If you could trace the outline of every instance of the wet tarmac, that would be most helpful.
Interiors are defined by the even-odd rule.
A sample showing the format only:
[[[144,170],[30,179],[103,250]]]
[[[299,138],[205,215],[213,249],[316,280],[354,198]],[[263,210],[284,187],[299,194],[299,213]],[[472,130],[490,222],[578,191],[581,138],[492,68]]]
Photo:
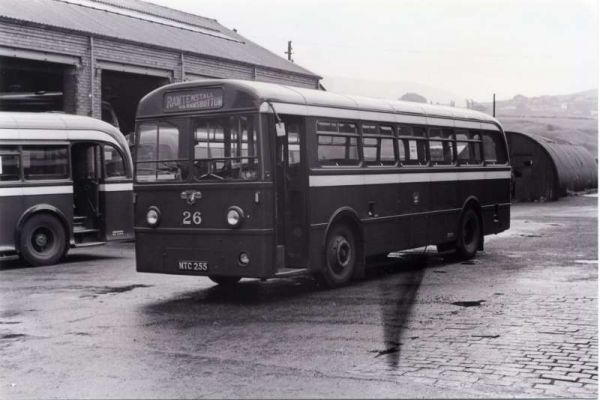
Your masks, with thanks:
[[[396,253],[393,258],[372,264],[364,280],[336,290],[324,289],[310,276],[264,281],[246,279],[234,288],[220,288],[206,278],[143,274],[136,273],[132,243],[74,250],[62,265],[29,269],[17,261],[5,262],[0,271],[0,396],[4,398],[133,398],[262,397],[545,397],[550,396],[595,397],[597,393],[597,197],[572,197],[553,203],[520,204],[513,207],[512,230],[486,239],[485,251],[469,262],[442,257],[431,247]]]

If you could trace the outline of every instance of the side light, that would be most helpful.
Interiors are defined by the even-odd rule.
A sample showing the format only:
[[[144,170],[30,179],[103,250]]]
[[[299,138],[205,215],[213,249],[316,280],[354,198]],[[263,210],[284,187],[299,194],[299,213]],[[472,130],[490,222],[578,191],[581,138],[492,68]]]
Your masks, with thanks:
[[[157,226],[160,220],[160,213],[157,207],[151,206],[148,210],[146,216],[146,220],[148,224],[149,225],[153,227]]]
[[[239,254],[238,260],[240,265],[242,266],[246,266],[249,264],[250,260],[249,255],[245,252],[243,252]]]
[[[233,228],[238,227],[241,225],[244,219],[244,214],[243,210],[239,207],[235,206],[233,206],[228,209],[226,216],[226,219],[229,226]]]

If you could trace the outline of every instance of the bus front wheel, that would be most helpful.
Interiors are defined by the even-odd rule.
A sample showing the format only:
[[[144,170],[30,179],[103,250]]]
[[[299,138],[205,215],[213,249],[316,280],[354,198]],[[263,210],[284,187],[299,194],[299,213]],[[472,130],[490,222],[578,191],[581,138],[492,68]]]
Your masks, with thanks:
[[[213,275],[209,275],[209,279],[221,286],[231,286],[239,282],[241,278],[239,277],[219,276]]]
[[[482,236],[482,231],[480,219],[476,211],[471,208],[467,208],[464,212],[461,218],[459,226],[459,234],[457,246],[458,255],[464,259],[470,259],[474,257],[479,247]]]
[[[59,261],[65,252],[66,247],[66,238],[65,231],[60,221],[54,216],[47,214],[36,214],[29,218],[23,226],[20,237],[20,250],[22,258],[28,263],[33,266],[41,266],[54,264]]]
[[[346,284],[351,280],[358,261],[357,242],[356,236],[351,228],[343,224],[338,224],[331,229],[328,235],[325,250],[325,265],[321,275],[322,280],[328,287],[338,287]]]

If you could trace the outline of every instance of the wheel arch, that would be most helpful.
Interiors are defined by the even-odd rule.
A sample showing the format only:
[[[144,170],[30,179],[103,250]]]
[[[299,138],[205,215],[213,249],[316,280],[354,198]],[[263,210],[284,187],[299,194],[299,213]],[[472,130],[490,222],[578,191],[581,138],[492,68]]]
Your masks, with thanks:
[[[482,209],[479,199],[475,196],[468,196],[463,203],[463,204],[459,218],[459,225],[462,218],[463,213],[470,208],[474,209],[478,216],[480,224],[481,229],[480,235],[479,246],[478,250],[483,250],[484,234],[485,229],[484,228],[484,223]]]
[[[353,208],[345,206],[347,207],[341,207],[333,212],[327,224],[323,238],[322,245],[322,249],[326,248],[328,236],[333,226],[339,223],[346,223],[354,232],[357,236],[358,242],[357,251],[359,251],[358,264],[354,272],[353,277],[355,279],[361,279],[364,277],[365,269],[365,244],[364,229],[357,212]]]
[[[42,214],[48,214],[58,218],[64,230],[68,246],[70,241],[69,224],[66,217],[62,211],[56,207],[49,204],[36,204],[25,211],[19,218],[16,225],[15,234],[15,249],[20,253],[20,241],[23,227],[27,220],[35,215]]]

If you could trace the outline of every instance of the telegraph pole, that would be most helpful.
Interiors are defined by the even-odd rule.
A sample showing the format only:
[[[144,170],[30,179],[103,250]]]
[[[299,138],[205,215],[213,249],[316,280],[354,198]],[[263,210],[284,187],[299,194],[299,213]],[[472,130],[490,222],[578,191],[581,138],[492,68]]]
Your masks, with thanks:
[[[284,52],[285,55],[286,53],[288,57],[288,61],[293,62],[292,55],[293,54],[292,49],[292,41],[288,41],[288,47],[287,52]]]

